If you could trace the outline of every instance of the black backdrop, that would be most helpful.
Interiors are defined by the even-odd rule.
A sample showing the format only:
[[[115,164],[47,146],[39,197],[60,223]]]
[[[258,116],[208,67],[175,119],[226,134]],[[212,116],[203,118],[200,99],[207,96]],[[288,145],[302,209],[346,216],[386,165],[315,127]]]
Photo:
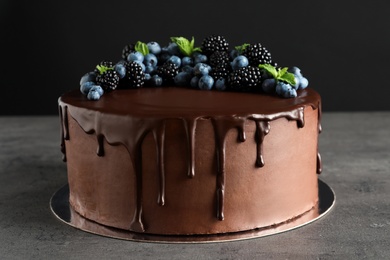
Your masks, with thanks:
[[[94,68],[97,63],[104,59],[116,61],[120,59],[121,51],[125,44],[141,41],[157,41],[163,44],[168,43],[170,36],[195,37],[195,43],[200,45],[203,38],[213,34],[223,35],[232,45],[260,42],[268,48],[279,65],[288,66],[298,65],[309,79],[310,86],[322,94],[324,111],[390,110],[390,72],[390,26],[390,1],[351,1],[283,1],[221,1],[202,0],[194,1],[157,1],[153,0],[133,1],[40,1],[0,0],[0,115],[57,114],[57,98],[68,90],[79,87],[78,83],[81,76]]]

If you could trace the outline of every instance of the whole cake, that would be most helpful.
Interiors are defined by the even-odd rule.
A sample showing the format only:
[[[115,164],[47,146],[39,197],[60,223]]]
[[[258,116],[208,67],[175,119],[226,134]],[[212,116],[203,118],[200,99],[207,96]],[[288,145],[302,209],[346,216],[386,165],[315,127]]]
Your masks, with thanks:
[[[156,42],[130,44],[125,46],[120,62],[101,61],[95,69],[82,77],[79,90],[73,90],[61,96],[59,100],[62,135],[62,151],[68,168],[69,203],[73,210],[85,218],[106,226],[146,234],[171,235],[198,235],[227,233],[266,228],[288,222],[310,213],[318,204],[318,183],[317,176],[321,171],[321,158],[318,151],[318,135],[320,131],[321,103],[319,94],[307,86],[308,82],[297,67],[287,68],[280,67],[272,61],[270,52],[260,44],[245,44],[230,50],[225,37],[213,35],[204,39],[200,47],[194,47],[194,41],[181,37],[173,37],[167,46],[162,47]]]

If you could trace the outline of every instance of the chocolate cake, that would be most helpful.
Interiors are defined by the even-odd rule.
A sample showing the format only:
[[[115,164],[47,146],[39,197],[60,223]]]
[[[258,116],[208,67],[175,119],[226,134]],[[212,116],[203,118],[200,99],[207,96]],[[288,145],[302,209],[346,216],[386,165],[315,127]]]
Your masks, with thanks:
[[[225,79],[226,89],[216,88],[216,79],[209,90],[201,90],[206,82],[200,83],[199,79],[205,75],[197,75],[199,88],[194,88],[188,78],[187,84],[174,84],[181,67],[175,66],[159,69],[162,82],[161,86],[147,84],[151,77],[146,75],[145,69],[133,71],[134,64],[129,67],[130,60],[123,66],[126,70],[115,87],[103,79],[97,80],[89,74],[82,78],[81,91],[73,90],[61,96],[59,102],[62,136],[62,151],[68,168],[69,198],[70,207],[83,217],[105,226],[146,234],[171,235],[199,235],[237,232],[264,228],[281,224],[310,213],[318,203],[318,183],[317,176],[321,171],[321,158],[318,151],[318,135],[321,130],[321,100],[319,94],[310,88],[300,86],[285,69],[267,63],[259,66],[245,65],[256,69],[247,70],[251,77],[256,77],[258,67],[261,74],[260,79],[254,81],[238,79],[238,73],[231,71],[225,75],[219,73],[218,79]],[[209,43],[201,45],[208,58],[216,52]],[[265,79],[272,79],[276,82],[272,92],[265,85]],[[101,94],[90,86],[108,85]],[[106,63],[98,67],[109,67],[120,74],[120,69]],[[211,63],[210,75],[217,70],[217,65]],[[265,61],[271,63],[270,54]],[[243,91],[237,91],[241,83]],[[104,71],[95,72],[103,76]],[[173,78],[167,77],[173,73]]]

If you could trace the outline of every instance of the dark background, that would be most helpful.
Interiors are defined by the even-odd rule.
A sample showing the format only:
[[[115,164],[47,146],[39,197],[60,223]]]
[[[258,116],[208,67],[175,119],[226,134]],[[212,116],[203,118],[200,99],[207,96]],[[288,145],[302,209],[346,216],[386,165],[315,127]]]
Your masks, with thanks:
[[[194,1],[157,1],[153,0],[137,1],[44,1],[0,0],[0,115],[57,114],[57,99],[63,93],[79,86],[80,77],[85,73],[92,70],[99,61],[106,59],[118,61],[123,47],[128,43],[156,41],[165,46],[171,36],[195,37],[195,45],[200,45],[203,38],[213,34],[222,35],[230,42],[230,46],[260,42],[271,52],[274,60],[281,66],[298,66],[309,80],[309,85],[322,95],[324,111],[359,111],[390,110],[390,72],[390,29],[390,1],[339,1],[238,1],[232,2],[204,0]]]

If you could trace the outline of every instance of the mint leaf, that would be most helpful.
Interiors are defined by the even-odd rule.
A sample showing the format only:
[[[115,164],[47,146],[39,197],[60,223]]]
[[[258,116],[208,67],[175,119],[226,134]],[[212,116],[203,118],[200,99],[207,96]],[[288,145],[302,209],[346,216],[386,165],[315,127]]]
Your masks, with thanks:
[[[171,37],[171,41],[177,44],[182,54],[183,54],[186,56],[190,56],[196,51],[200,51],[202,50],[198,47],[196,48],[194,47],[195,41],[193,36],[190,42],[186,37]]]
[[[101,65],[97,65],[96,68],[99,72],[101,74],[103,74],[109,70],[113,70],[113,67],[108,67]]]
[[[288,72],[288,68],[286,67],[277,69],[273,66],[269,64],[261,64],[260,63],[259,68],[264,70],[270,75],[277,80],[285,82],[293,86],[296,84],[295,77],[293,73]]]
[[[259,68],[262,69],[266,70],[267,73],[272,76],[273,76],[276,80],[278,76],[278,72],[275,67],[269,64],[261,64],[260,63]]]
[[[294,74],[287,72],[277,78],[280,80],[286,82],[291,85],[294,86],[295,86],[296,83]]]
[[[239,46],[236,46],[235,48],[240,54],[251,44],[245,43]]]
[[[144,55],[149,54],[149,50],[146,43],[144,43],[140,41],[138,41],[135,46],[135,50],[143,54]]]
[[[285,74],[286,74],[286,73],[288,69],[289,68],[285,67],[283,68],[279,68],[278,71],[278,76],[281,77]]]

